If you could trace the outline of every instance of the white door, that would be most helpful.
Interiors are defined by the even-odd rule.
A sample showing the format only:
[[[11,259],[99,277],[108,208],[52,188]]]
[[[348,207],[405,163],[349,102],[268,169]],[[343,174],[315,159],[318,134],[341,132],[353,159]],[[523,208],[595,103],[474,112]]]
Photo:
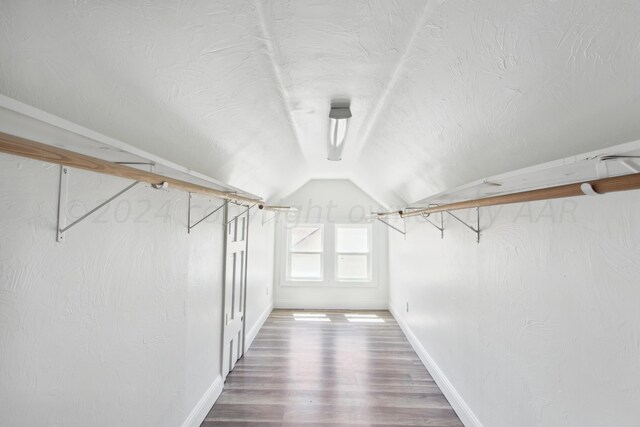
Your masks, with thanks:
[[[249,224],[248,207],[229,203],[225,208],[226,228],[226,247],[224,277],[224,300],[223,335],[222,374],[223,380],[234,367],[236,362],[244,353],[244,318],[247,262],[248,222]]]

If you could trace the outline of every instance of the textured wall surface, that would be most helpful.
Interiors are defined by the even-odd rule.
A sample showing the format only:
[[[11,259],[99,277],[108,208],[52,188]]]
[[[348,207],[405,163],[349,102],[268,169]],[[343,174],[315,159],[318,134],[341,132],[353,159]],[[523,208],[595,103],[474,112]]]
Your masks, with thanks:
[[[55,241],[59,171],[58,166],[2,155],[0,161],[0,361],[0,426],[54,425],[75,426],[180,426],[220,373],[220,352],[222,272],[222,215],[212,217],[187,234],[187,194],[176,190],[160,191],[140,185],[68,232],[62,244]],[[72,219],[129,184],[126,180],[71,169],[67,216]],[[195,199],[194,215],[221,202]],[[263,312],[265,307],[251,305],[247,312]]]
[[[396,313],[405,321],[429,354],[484,426],[637,426],[640,419],[640,291],[638,279],[640,272],[640,192],[614,194],[491,208],[482,212],[482,242],[477,246],[474,234],[451,218],[445,221],[445,237],[442,241],[438,231],[429,225],[410,221],[406,240],[390,233],[390,303]]]

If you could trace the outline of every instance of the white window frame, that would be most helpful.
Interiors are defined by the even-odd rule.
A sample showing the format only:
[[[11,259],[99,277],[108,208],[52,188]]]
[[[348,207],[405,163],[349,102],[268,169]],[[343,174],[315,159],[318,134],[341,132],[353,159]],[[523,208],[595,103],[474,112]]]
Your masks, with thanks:
[[[333,262],[334,260],[334,275],[335,281],[343,283],[356,282],[367,283],[373,280],[372,268],[373,260],[373,230],[371,224],[353,223],[349,224],[334,224],[334,245],[333,249],[334,255]],[[337,247],[338,237],[338,230],[341,228],[363,228],[367,230],[367,252],[339,252]],[[345,278],[340,278],[338,275],[338,257],[342,255],[367,255],[367,278],[363,279]]]
[[[287,226],[286,239],[286,280],[293,282],[320,282],[324,281],[325,247],[324,224],[316,223],[300,223],[298,224],[292,224]],[[318,227],[320,231],[321,248],[320,251],[296,251],[291,249],[291,231],[295,228],[304,228],[306,227]],[[291,275],[291,262],[292,254],[320,254],[320,277],[316,278],[310,277],[295,277]]]

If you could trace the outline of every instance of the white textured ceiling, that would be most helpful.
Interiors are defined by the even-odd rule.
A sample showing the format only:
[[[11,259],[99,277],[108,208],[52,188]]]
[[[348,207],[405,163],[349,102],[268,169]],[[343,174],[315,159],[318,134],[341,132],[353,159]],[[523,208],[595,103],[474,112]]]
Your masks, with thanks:
[[[640,1],[451,0],[446,2],[337,0],[152,2],[148,1],[1,1],[0,6],[0,93],[267,198],[286,195],[311,178],[347,178],[386,204],[411,202],[484,177],[640,138]],[[327,114],[333,99],[350,99],[354,116],[342,163],[326,161]]]

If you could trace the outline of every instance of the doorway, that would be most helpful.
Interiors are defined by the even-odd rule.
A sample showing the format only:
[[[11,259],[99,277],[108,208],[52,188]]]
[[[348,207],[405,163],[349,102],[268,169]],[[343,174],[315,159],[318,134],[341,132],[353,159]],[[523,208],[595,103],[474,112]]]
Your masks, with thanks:
[[[228,203],[225,208],[225,253],[223,299],[224,303],[223,320],[222,370],[222,376],[224,380],[229,372],[233,370],[237,361],[244,355],[245,348],[245,318],[247,267],[249,216],[249,207],[232,203]]]

